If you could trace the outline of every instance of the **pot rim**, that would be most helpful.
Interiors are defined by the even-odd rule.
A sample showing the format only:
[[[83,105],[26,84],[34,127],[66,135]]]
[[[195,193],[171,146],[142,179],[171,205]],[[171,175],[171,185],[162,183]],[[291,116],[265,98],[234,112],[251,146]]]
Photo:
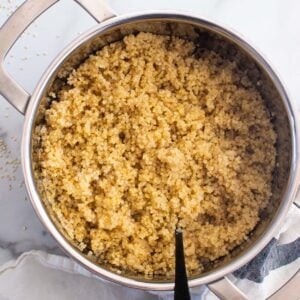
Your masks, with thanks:
[[[280,205],[277,212],[264,232],[245,253],[236,258],[220,269],[209,272],[198,278],[189,280],[189,286],[193,287],[209,283],[215,281],[236,270],[248,262],[261,251],[279,230],[279,228],[287,213],[296,193],[296,179],[298,175],[298,132],[292,103],[290,101],[286,90],[278,76],[267,61],[245,38],[217,22],[206,19],[190,13],[186,13],[175,11],[148,11],[146,12],[138,12],[114,17],[108,20],[96,25],[75,39],[59,53],[49,66],[39,81],[29,102],[25,116],[22,138],[21,149],[21,154],[22,166],[26,187],[30,197],[31,202],[37,215],[42,223],[68,255],[90,271],[105,279],[130,287],[140,289],[161,291],[171,290],[175,287],[173,282],[150,282],[131,279],[107,270],[89,260],[78,250],[71,245],[67,240],[58,230],[52,221],[44,206],[42,201],[38,194],[34,179],[31,161],[31,137],[36,113],[45,89],[51,77],[60,67],[63,61],[76,49],[97,35],[103,33],[115,26],[146,19],[154,19],[175,20],[183,22],[202,26],[236,43],[254,59],[264,70],[275,86],[284,104],[288,116],[291,133],[292,150],[288,183]]]

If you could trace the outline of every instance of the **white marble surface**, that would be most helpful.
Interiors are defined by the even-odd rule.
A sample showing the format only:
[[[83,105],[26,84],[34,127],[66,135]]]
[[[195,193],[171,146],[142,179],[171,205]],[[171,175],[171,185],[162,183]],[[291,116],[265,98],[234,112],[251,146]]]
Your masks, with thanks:
[[[262,51],[273,65],[286,84],[298,111],[300,109],[300,0],[243,0],[189,0],[181,1],[155,0],[149,1],[127,0],[109,0],[109,4],[120,14],[147,9],[168,9],[188,11],[227,25],[248,38]],[[0,264],[29,250],[45,250],[53,253],[61,253],[56,243],[45,230],[36,216],[26,195],[21,169],[19,164],[20,154],[20,141],[22,129],[23,116],[16,112],[0,95],[0,139],[4,139],[7,146],[6,150],[0,145]],[[7,69],[29,92],[33,90],[39,78],[55,55],[76,36],[93,25],[94,21],[77,5],[71,0],[62,0],[35,22],[23,35],[9,54],[5,62]],[[19,0],[0,0],[0,26],[10,13],[23,1]]]

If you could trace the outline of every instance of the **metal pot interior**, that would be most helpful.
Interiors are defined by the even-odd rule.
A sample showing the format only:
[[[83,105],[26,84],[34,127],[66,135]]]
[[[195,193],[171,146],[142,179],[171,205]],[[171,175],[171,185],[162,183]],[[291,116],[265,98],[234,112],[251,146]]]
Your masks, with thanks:
[[[201,47],[209,48],[230,60],[236,61],[241,69],[247,69],[250,79],[256,82],[260,82],[258,89],[262,95],[271,117],[278,136],[277,145],[277,162],[273,180],[273,195],[267,208],[261,212],[261,220],[251,234],[249,239],[237,248],[232,251],[230,255],[222,258],[207,266],[207,270],[201,274],[196,272],[190,276],[190,279],[200,278],[217,271],[240,257],[252,247],[254,247],[257,240],[263,237],[265,232],[270,228],[271,222],[276,216],[282,203],[288,201],[287,189],[291,168],[293,152],[293,136],[289,106],[286,99],[283,99],[282,91],[279,91],[278,84],[266,71],[266,65],[262,66],[262,60],[255,57],[256,53],[251,51],[243,41],[219,27],[204,21],[184,16],[161,15],[146,15],[132,18],[122,19],[106,26],[99,27],[88,40],[76,47],[61,63],[49,79],[35,115],[35,122],[33,126],[44,122],[44,111],[49,105],[50,99],[46,96],[49,92],[58,90],[64,84],[69,73],[92,53],[109,43],[119,40],[124,36],[132,33],[135,34],[142,31],[165,35],[173,35],[192,40],[196,43],[201,43]],[[32,169],[37,172],[34,176],[37,190],[53,222],[60,233],[68,240],[68,236],[63,231],[56,216],[51,212],[51,208],[47,206],[47,198],[38,178],[38,167],[35,163],[38,159],[34,150],[38,142],[33,140],[31,144],[32,162]],[[125,273],[121,276],[144,282],[161,283],[172,282],[173,278],[158,277],[152,278],[146,278],[141,275]],[[100,267],[119,274],[118,270],[107,264],[99,264]],[[76,246],[69,240],[70,245]]]

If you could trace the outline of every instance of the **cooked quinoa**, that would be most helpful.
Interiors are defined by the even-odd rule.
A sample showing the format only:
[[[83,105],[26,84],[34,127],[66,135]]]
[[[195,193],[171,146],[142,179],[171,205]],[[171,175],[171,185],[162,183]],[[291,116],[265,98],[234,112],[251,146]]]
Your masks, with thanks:
[[[174,274],[174,231],[177,226],[183,229],[186,260],[188,271],[203,270],[205,264],[229,253],[233,248],[242,243],[260,220],[260,213],[267,205],[271,195],[271,184],[276,155],[275,146],[276,136],[262,98],[245,72],[240,71],[235,63],[221,57],[213,51],[203,50],[199,56],[195,43],[175,37],[138,33],[104,47],[85,61],[69,76],[67,86],[59,91],[45,113],[45,122],[36,128],[35,137],[41,141],[37,150],[40,182],[47,193],[47,202],[66,232],[82,251],[96,258],[99,263],[104,261],[119,269],[148,275]]]

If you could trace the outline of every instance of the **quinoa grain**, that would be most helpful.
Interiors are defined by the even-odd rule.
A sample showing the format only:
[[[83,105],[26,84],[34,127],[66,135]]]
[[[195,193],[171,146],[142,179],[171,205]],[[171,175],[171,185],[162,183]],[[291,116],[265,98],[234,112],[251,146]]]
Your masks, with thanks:
[[[237,85],[239,73],[236,64],[208,51],[199,58],[194,57],[195,44],[176,37],[154,35],[149,33],[127,36],[122,40],[106,46],[83,62],[68,78],[68,88],[60,91],[45,114],[45,123],[36,127],[35,136],[41,140],[38,150],[38,174],[47,193],[47,200],[70,238],[80,245],[80,249],[89,252],[100,261],[107,261],[119,268],[149,275],[174,273],[174,231],[178,223],[184,231],[186,261],[189,272],[203,269],[207,263],[227,254],[235,247],[243,242],[259,220],[259,212],[266,206],[271,195],[272,172],[275,164],[275,146],[276,136],[262,99],[260,95],[245,73],[242,78],[242,84]]]

